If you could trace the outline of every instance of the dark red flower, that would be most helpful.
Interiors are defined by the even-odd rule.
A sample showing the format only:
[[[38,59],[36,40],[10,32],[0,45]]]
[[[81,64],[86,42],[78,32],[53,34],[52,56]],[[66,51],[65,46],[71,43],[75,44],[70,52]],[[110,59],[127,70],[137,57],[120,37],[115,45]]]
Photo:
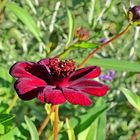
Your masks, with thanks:
[[[65,102],[66,100],[73,104],[78,104],[83,106],[87,106],[91,104],[92,103],[88,95],[98,96],[102,96],[106,94],[108,90],[108,87],[104,84],[98,82],[91,79],[96,77],[100,75],[100,68],[96,66],[91,66],[84,68],[76,70],[75,69],[74,61],[70,60],[61,61],[57,58],[51,58],[49,59],[43,59],[36,63],[32,62],[18,62],[13,65],[10,70],[10,74],[17,79],[14,86],[16,91],[21,99],[25,100],[29,100],[34,98],[36,97],[42,102],[46,102],[52,104],[61,104]]]

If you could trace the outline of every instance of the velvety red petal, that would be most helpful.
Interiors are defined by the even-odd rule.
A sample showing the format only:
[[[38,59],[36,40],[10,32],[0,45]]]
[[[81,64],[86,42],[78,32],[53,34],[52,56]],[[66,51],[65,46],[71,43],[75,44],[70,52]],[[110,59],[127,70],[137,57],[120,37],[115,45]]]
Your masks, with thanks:
[[[83,92],[79,90],[76,90],[68,88],[63,88],[63,93],[66,99],[71,103],[76,105],[77,104],[81,105],[82,106],[88,106],[92,104],[92,103],[89,97]]]
[[[37,63],[45,66],[47,66],[49,65],[49,59],[47,57],[46,59],[42,59]]]
[[[33,79],[29,78],[19,78],[15,83],[15,84],[14,86],[20,98],[24,99],[25,100],[29,100],[38,96],[36,95],[48,84],[42,80],[38,78],[31,78]]]
[[[94,78],[100,75],[101,71],[99,67],[95,66],[90,66],[85,68],[79,69],[71,74],[69,81],[78,80],[76,79],[83,78],[88,78],[89,79]]]
[[[51,104],[55,104],[53,105],[57,104],[61,104],[65,102],[66,100],[63,94],[62,95],[62,91],[60,89],[56,89],[54,86],[48,86],[44,88],[43,92],[38,95],[38,99],[42,102],[46,102]]]
[[[42,92],[44,88],[45,87],[39,87],[35,89],[29,91],[24,94],[20,94],[17,89],[17,92],[19,97],[23,100],[30,100],[37,97],[39,93],[43,93]]]
[[[92,80],[86,79],[82,78],[84,79],[77,80],[69,83],[69,87],[76,89],[81,90],[89,94],[96,96],[104,96],[107,92],[109,90],[108,86],[99,82]]]
[[[48,70],[42,65],[36,64],[38,63],[28,62],[18,62],[16,63],[12,66],[10,70],[10,74],[15,77],[18,78],[28,77],[29,78],[36,77],[40,78],[44,80],[45,80],[48,84],[50,80],[50,76]]]
[[[48,72],[50,72],[50,70],[48,66],[49,64],[49,59],[42,59],[38,62],[36,62],[40,65],[43,65]]]
[[[30,62],[18,62],[16,63],[12,66],[10,70],[10,74],[14,77],[18,78],[31,76],[32,75],[28,72],[28,68],[29,69],[36,63]]]

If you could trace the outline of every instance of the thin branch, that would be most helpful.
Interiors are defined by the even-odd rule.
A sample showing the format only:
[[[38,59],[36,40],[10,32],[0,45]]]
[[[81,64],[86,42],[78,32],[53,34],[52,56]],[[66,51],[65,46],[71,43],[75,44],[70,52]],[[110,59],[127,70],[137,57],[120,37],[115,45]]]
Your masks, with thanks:
[[[56,105],[55,110],[54,124],[54,140],[57,140],[58,132],[58,124],[59,116],[58,115],[59,105]]]
[[[14,106],[18,98],[18,97],[17,93],[13,98],[10,104],[8,110],[7,108],[7,113],[9,113]]]
[[[104,48],[111,42],[115,40],[124,34],[128,32],[131,26],[130,23],[122,32],[116,35],[116,36],[104,43],[100,46],[91,52],[82,62],[79,66],[80,69],[93,55],[103,48]]]
[[[50,117],[55,108],[55,105],[52,105],[50,112],[45,119],[38,130],[39,135],[41,135],[42,132],[47,125],[50,119]]]

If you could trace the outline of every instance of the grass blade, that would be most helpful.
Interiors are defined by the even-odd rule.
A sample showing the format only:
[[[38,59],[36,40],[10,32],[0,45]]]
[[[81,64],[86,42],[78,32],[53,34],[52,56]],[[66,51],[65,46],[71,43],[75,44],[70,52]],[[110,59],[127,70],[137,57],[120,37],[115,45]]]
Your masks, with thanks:
[[[39,140],[39,136],[36,128],[32,121],[26,116],[25,117],[25,121],[27,125],[31,135],[31,140]]]
[[[74,27],[74,19],[72,14],[70,10],[67,8],[67,12],[69,23],[69,31],[68,40],[66,44],[66,48],[72,40],[73,39]]]
[[[13,3],[8,3],[7,5],[6,3],[6,8],[13,12],[27,27],[32,33],[36,38],[37,40],[41,42],[40,35],[40,30],[37,26],[35,21],[34,20],[30,14],[29,16],[29,13],[23,8],[18,6],[17,4]]]
[[[140,70],[140,63],[136,62],[132,62],[124,60],[110,59],[97,59],[93,58],[91,59],[86,63],[89,65],[94,65],[92,64],[100,66],[107,69],[113,69],[118,71],[122,71],[135,72],[139,72]],[[81,61],[81,59],[77,60],[79,59],[75,60],[80,63]]]
[[[135,107],[140,113],[140,96],[139,96],[134,93],[133,93],[127,89],[125,88],[121,88],[121,90],[124,94],[127,99],[132,106]]]
[[[66,118],[66,123],[68,136],[69,140],[75,140],[75,137],[74,130],[71,126],[70,122],[68,118]]]

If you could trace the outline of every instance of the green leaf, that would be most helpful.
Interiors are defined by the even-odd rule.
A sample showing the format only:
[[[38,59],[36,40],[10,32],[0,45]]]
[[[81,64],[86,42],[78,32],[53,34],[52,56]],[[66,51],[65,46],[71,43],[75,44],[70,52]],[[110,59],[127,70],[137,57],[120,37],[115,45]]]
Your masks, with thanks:
[[[24,117],[27,125],[30,133],[31,135],[31,140],[39,140],[39,136],[36,128],[32,121],[26,116]]]
[[[92,122],[88,126],[85,130],[80,132],[80,134],[78,134],[78,140],[84,139],[87,140],[105,140],[105,136],[106,122],[106,111],[105,111],[102,113]],[[101,98],[97,101],[96,106],[97,107],[105,106],[105,103],[103,99]]]
[[[94,131],[98,129],[96,129],[97,125],[96,127],[97,123],[97,120],[96,122],[97,119],[90,125],[90,126],[83,131],[78,134],[78,140],[82,140],[80,139],[85,140],[96,140],[96,131]],[[89,133],[90,129],[93,129],[91,130],[92,132],[93,133]]]
[[[6,8],[13,12],[27,27],[33,34],[39,42],[40,40],[41,42],[40,35],[40,30],[37,26],[35,21],[34,20],[30,14],[29,16],[29,13],[23,8],[18,6],[17,4],[13,3],[7,3],[6,6]]]
[[[0,65],[0,80],[2,78],[4,80],[10,83],[11,83],[13,78],[11,77],[9,73],[9,69],[4,67]],[[6,84],[6,83],[5,82],[5,84]]]
[[[89,109],[87,113],[88,114],[81,115],[79,118],[79,122],[75,127],[74,129],[75,131],[76,136],[78,134],[90,126],[103,112],[107,110],[107,108],[108,108],[106,104],[98,105],[98,101],[94,108]]]
[[[95,4],[95,0],[91,0],[88,13],[88,21],[90,25],[92,24],[93,20],[94,10]]]
[[[66,44],[67,47],[73,38],[74,28],[74,19],[71,11],[67,8],[67,12],[69,23],[69,31],[68,40]]]
[[[124,94],[127,99],[132,106],[135,107],[140,113],[140,96],[136,95],[138,94],[133,93],[127,89],[122,87],[121,90]]]
[[[89,140],[97,140],[97,136],[98,124],[98,119],[96,119],[90,126],[86,135],[86,138],[84,139]]]
[[[105,140],[106,136],[106,111],[102,113],[98,120],[98,125],[97,136],[97,140]]]
[[[5,128],[4,130],[4,125],[0,124],[0,134],[4,134]]]
[[[132,62],[124,60],[110,59],[97,59],[94,58],[90,59],[87,63],[87,65],[97,65],[107,69],[113,69],[118,71],[122,71],[135,72],[139,72],[140,70],[140,63],[136,62]],[[76,60],[78,64],[79,63],[81,62],[81,59],[78,59]]]
[[[106,113],[105,112],[103,113],[89,126],[87,130],[88,130],[86,134],[86,138],[84,139],[89,140],[105,140],[105,136],[106,132],[105,134],[106,126]]]
[[[4,135],[3,134],[0,138],[0,140],[17,140],[15,139],[23,140],[27,140],[27,138],[23,135],[22,134],[18,128],[16,127],[14,128],[10,131]]]
[[[3,124],[7,123],[14,119],[15,117],[15,115],[13,114],[0,114],[0,123]]]
[[[34,13],[35,15],[37,12],[33,4],[32,5],[32,1],[28,0],[26,0],[26,1]]]
[[[66,124],[67,128],[68,138],[70,140],[75,140],[75,137],[74,130],[71,126],[70,122],[68,118],[66,118]]]
[[[97,46],[97,44],[93,43],[85,42],[82,42],[78,43],[72,46],[74,47],[78,47],[86,49],[87,48],[96,48]]]

